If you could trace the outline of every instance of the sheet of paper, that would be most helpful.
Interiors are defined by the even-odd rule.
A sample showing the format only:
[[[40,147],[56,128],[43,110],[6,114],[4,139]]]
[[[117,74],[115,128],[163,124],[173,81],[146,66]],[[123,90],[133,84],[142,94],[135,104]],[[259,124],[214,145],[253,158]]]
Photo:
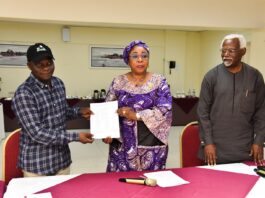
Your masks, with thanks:
[[[215,170],[225,171],[230,172],[246,174],[252,175],[256,175],[256,173],[254,171],[255,166],[249,166],[245,164],[241,163],[235,163],[231,164],[223,164],[211,166],[199,166],[199,168],[205,168]]]
[[[117,112],[118,106],[118,102],[116,101],[112,101],[110,102],[96,103],[92,103],[90,104],[90,108],[94,114],[92,116],[91,114],[90,123],[90,130],[93,135],[94,135],[93,138],[98,139],[100,139],[105,138],[109,136],[113,138],[119,138],[120,136],[119,118]]]
[[[253,187],[249,192],[246,197],[247,198],[264,198],[264,193],[265,179],[261,177],[260,177],[256,183]]]
[[[26,198],[52,198],[52,194],[49,192],[47,193],[43,193],[37,194],[27,195]]]
[[[15,178],[10,181],[8,185],[7,191],[5,193],[5,197],[8,198],[24,198],[28,195],[38,192],[42,190],[61,183],[73,178],[74,178],[80,175],[81,174],[77,174],[73,175],[61,175],[45,177],[29,177]]]
[[[144,176],[146,176],[148,178],[156,179],[157,181],[157,185],[161,187],[169,187],[181,185],[191,183],[183,179],[171,171],[159,171],[157,172],[145,173]]]

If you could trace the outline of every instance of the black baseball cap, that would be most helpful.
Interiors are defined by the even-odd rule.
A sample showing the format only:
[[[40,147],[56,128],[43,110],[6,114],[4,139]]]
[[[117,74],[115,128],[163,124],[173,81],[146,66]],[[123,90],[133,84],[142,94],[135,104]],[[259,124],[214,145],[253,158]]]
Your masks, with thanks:
[[[50,59],[54,60],[54,58],[51,49],[46,45],[42,43],[35,43],[35,44],[30,46],[27,51],[27,60],[28,62],[33,61],[35,63],[37,63],[42,60],[46,58],[50,58]]]

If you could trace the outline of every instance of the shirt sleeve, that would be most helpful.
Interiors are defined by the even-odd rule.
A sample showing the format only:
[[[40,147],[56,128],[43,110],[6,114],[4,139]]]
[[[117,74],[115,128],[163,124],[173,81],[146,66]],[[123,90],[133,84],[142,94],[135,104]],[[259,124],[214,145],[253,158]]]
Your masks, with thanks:
[[[82,117],[80,113],[79,114],[80,110],[80,107],[70,107],[68,106],[70,105],[66,104],[67,112],[66,110],[67,114],[67,117],[66,115],[67,120],[75,119],[79,117]]]
[[[115,78],[112,82],[106,95],[106,97],[105,101],[112,101],[117,100],[117,99],[114,88]]]
[[[154,103],[155,103],[154,107],[151,109],[147,109],[137,112],[139,113],[142,120],[151,132],[162,142],[167,145],[168,138],[169,132],[171,126],[172,118],[172,97],[170,91],[170,89],[167,83],[165,78],[163,78],[159,86],[156,94],[157,98],[156,98]]]
[[[34,97],[30,93],[24,92],[19,92],[15,94],[12,103],[12,107],[23,129],[23,133],[25,131],[32,140],[40,144],[47,145],[62,145],[67,144],[72,141],[79,141],[79,134],[74,132],[75,133],[70,133],[65,130],[57,128],[56,129],[47,127],[41,120],[36,106]]]
[[[197,111],[199,121],[200,137],[202,143],[206,145],[209,144],[213,144],[212,132],[212,128],[210,120],[210,112],[213,99],[212,93],[213,89],[213,86],[210,80],[206,77],[204,77],[204,78],[201,85],[201,89],[198,106]]]
[[[261,74],[258,71],[258,77],[256,83],[256,109],[254,115],[254,134],[255,132],[254,144],[263,145],[263,144],[265,140],[265,89],[264,80]]]

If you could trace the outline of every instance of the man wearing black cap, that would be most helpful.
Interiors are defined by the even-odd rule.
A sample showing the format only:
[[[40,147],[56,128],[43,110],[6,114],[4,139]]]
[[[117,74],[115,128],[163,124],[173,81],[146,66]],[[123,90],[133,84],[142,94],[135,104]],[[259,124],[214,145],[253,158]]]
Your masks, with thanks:
[[[66,130],[66,120],[76,118],[81,116],[89,120],[91,112],[89,108],[69,108],[66,99],[65,88],[63,82],[58,78],[53,76],[54,68],[54,57],[50,48],[42,43],[36,43],[28,48],[27,54],[28,66],[31,71],[30,76],[18,88],[12,101],[12,107],[19,121],[21,128],[20,149],[18,165],[22,169],[25,176],[37,176],[48,175],[69,174],[71,161],[70,150],[68,144],[73,141],[79,141],[83,143],[93,143],[92,134],[83,132],[68,133]]]

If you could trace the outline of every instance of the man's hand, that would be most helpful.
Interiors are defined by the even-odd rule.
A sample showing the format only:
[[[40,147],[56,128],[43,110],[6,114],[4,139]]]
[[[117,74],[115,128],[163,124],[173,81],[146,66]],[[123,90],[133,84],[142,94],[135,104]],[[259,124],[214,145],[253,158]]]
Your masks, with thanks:
[[[90,110],[91,109],[87,107],[84,107],[80,108],[79,114],[80,113],[82,117],[88,120],[90,119],[91,114],[92,114],[94,113]]]
[[[207,144],[209,145],[205,145],[204,149],[205,163],[207,163],[209,165],[216,165],[216,158],[217,160],[216,151],[216,146],[213,144]]]
[[[88,143],[92,143],[94,141],[93,136],[91,133],[81,132],[79,134],[79,141],[84,144]]]
[[[257,145],[258,144],[253,144],[251,148],[250,156],[253,156],[253,159],[256,164],[257,162],[257,165],[263,165],[263,146]]]

